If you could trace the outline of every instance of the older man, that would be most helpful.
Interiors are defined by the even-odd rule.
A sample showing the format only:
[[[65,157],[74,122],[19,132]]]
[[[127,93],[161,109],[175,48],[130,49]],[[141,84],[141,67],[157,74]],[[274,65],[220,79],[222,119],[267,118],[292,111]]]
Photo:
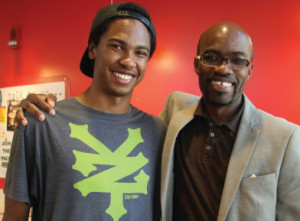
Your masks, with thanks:
[[[194,60],[194,69],[199,78],[199,85],[203,95],[200,101],[197,97],[179,92],[172,93],[166,103],[165,109],[160,116],[169,124],[162,157],[162,188],[161,192],[163,220],[190,220],[229,220],[233,221],[276,220],[299,220],[300,213],[300,130],[298,126],[264,112],[255,108],[243,92],[246,83],[252,72],[253,45],[250,36],[238,25],[228,22],[222,22],[211,27],[202,34],[198,44],[197,55]]]

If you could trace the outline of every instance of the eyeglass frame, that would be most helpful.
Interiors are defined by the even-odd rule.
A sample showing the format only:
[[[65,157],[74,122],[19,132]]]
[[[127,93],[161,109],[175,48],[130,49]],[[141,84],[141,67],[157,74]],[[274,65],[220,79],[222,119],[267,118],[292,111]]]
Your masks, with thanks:
[[[250,61],[246,59],[238,58],[227,57],[223,57],[219,56],[222,58],[219,65],[212,65],[204,64],[203,61],[203,55],[208,55],[210,54],[202,54],[202,55],[198,55],[197,58],[198,59],[202,62],[200,63],[206,66],[211,67],[212,67],[216,68],[221,66],[224,60],[225,60],[226,64],[230,69],[234,69],[237,70],[244,67],[248,67],[253,64],[253,61]],[[239,59],[247,62],[247,65],[245,66],[240,66],[240,68],[232,68],[231,64],[232,66],[231,60],[233,59]]]

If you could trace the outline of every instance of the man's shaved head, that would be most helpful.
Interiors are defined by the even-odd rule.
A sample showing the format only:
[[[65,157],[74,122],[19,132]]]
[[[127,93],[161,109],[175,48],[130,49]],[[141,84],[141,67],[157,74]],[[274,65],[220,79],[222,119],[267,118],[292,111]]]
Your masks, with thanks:
[[[227,36],[227,37],[231,36],[235,39],[239,39],[243,38],[245,39],[245,43],[249,44],[250,54],[250,61],[252,61],[254,53],[253,52],[253,46],[251,38],[247,32],[241,27],[235,23],[231,22],[221,22],[212,26],[203,32],[198,43],[197,51],[197,55],[201,54],[202,45],[204,42],[213,41],[214,39],[221,38]]]

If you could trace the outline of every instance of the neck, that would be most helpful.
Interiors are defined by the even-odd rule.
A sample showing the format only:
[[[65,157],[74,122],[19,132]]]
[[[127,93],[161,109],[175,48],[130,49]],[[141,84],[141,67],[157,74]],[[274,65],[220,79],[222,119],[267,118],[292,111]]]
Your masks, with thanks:
[[[205,107],[208,114],[211,119],[218,123],[222,123],[229,122],[233,117],[240,109],[242,106],[242,95],[241,98],[236,101],[233,103],[228,105],[220,106],[209,103],[205,98],[203,101],[204,107]]]
[[[125,113],[129,111],[130,109],[130,96],[128,97],[112,96],[113,95],[108,96],[108,95],[102,93],[98,93],[91,88],[88,89],[83,93],[75,97],[78,101],[86,106],[87,106],[96,110],[108,113],[119,114]]]

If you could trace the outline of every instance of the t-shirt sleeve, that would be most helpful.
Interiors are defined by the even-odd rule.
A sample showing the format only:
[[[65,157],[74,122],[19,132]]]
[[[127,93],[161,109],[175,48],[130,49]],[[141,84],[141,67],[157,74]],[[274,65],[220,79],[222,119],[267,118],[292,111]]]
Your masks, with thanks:
[[[6,177],[4,189],[4,194],[8,197],[16,201],[25,202],[30,204],[30,200],[28,186],[28,162],[32,163],[32,159],[30,159],[26,155],[24,128],[20,127],[15,130],[13,139],[11,149],[10,157],[6,174]]]

